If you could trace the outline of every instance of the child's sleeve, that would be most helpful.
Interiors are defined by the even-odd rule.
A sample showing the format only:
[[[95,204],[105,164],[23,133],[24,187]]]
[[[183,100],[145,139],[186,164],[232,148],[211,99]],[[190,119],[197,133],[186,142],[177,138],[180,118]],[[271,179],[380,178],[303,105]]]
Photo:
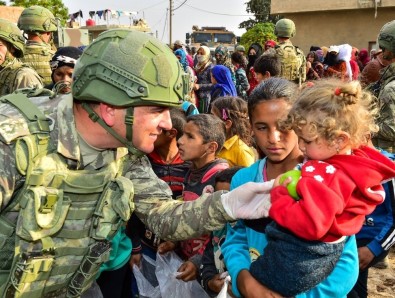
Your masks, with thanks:
[[[244,270],[249,270],[251,263],[251,259],[249,253],[249,249],[246,234],[245,227],[243,221],[239,220],[233,227],[229,224],[227,226],[227,233],[225,241],[221,246],[221,250],[224,257],[226,267],[232,280],[232,290],[236,297],[242,297],[237,287],[237,278],[240,271]]]
[[[203,254],[200,268],[200,272],[201,284],[204,289],[210,296],[211,297],[215,297],[218,293],[213,292],[208,286],[208,282],[217,274],[217,271],[214,258],[214,252],[213,245],[211,240],[213,236],[212,234],[211,234],[209,243],[207,245],[205,249]]]

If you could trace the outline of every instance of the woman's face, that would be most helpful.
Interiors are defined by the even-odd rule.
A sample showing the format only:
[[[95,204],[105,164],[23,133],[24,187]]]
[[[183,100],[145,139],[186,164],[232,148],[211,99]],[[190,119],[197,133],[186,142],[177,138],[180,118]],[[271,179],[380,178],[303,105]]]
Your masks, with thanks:
[[[256,53],[255,49],[252,48],[250,49],[248,54],[251,55],[256,55]]]
[[[63,93],[67,93],[71,92],[71,88],[70,88],[72,80],[72,76],[74,69],[74,68],[67,66],[61,66],[53,71],[53,79],[54,83],[56,83],[60,81],[63,81],[67,86],[61,89],[60,92]]]
[[[283,99],[275,99],[271,100],[266,100],[257,104],[251,114],[251,121],[253,134],[256,140],[257,145],[267,157],[269,162],[278,163],[282,162],[290,156],[295,157],[293,153],[300,154],[297,136],[293,130],[287,131],[281,131],[278,126],[278,121],[286,117],[289,107],[289,103]]]

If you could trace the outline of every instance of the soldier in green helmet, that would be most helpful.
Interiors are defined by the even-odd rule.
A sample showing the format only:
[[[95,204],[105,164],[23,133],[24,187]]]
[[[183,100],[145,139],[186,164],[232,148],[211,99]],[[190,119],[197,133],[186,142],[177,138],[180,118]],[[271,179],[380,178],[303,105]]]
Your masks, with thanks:
[[[274,47],[281,63],[281,72],[280,77],[284,78],[299,84],[303,83],[306,79],[306,61],[305,56],[301,49],[293,45],[290,39],[295,36],[296,32],[296,28],[294,22],[289,19],[283,18],[276,22],[274,33],[277,36],[278,44]]]
[[[57,31],[57,21],[51,11],[41,6],[32,6],[23,10],[18,21],[18,26],[24,33],[27,38],[25,49],[25,54],[22,61],[34,68],[43,80],[44,85],[47,85],[51,83],[51,77],[50,60],[57,50],[52,47],[53,33]]]
[[[8,94],[20,88],[33,88],[35,87],[42,88],[42,81],[35,71],[20,61],[19,58],[23,57],[24,53],[24,39],[21,32],[16,25],[5,19],[0,19],[0,96]]]
[[[116,252],[120,245],[113,237],[123,233],[124,225],[133,211],[161,238],[180,240],[203,234],[222,227],[228,221],[238,218],[258,218],[267,213],[267,206],[262,206],[262,197],[269,195],[266,184],[249,183],[228,193],[219,192],[192,202],[172,201],[170,188],[155,175],[145,154],[153,151],[155,138],[163,131],[171,128],[169,108],[180,104],[187,90],[181,66],[167,45],[144,33],[123,29],[105,31],[86,49],[75,66],[72,93],[55,96],[26,97],[30,94],[16,93],[0,98],[0,160],[4,161],[0,171],[0,297],[79,297],[89,288],[96,277],[100,266],[109,259],[111,247]],[[126,254],[119,267],[128,262],[131,254]]]
[[[379,46],[382,51],[382,57],[384,61],[388,61],[390,64],[381,71],[381,76],[378,82],[379,93],[378,98],[378,107],[380,110],[379,116],[376,123],[379,125],[379,131],[373,138],[373,142],[376,146],[389,152],[395,153],[395,20],[387,23],[379,31],[378,42]]]

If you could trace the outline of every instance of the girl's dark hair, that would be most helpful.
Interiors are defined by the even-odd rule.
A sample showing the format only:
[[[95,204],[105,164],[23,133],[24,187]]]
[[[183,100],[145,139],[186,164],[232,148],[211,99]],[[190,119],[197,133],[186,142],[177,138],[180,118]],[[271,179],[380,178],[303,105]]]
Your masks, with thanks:
[[[186,121],[186,117],[185,113],[182,109],[182,108],[175,107],[171,109],[170,110],[170,115],[172,123],[172,128],[176,129],[177,130],[177,134],[176,138],[177,140],[182,136],[183,132],[183,126],[185,125]]]
[[[242,64],[244,63],[243,55],[241,53],[237,52],[233,52],[231,55],[231,60],[235,62],[235,63]]]
[[[223,121],[217,117],[211,114],[200,114],[196,115],[192,115],[187,117],[187,122],[192,122],[198,127],[199,131],[202,136],[204,144],[211,142],[215,142],[218,144],[218,148],[216,152],[217,154],[221,150],[226,139],[226,130],[225,125]]]
[[[288,101],[293,102],[296,97],[298,93],[298,86],[294,83],[288,80],[281,78],[277,77],[273,77],[266,80],[259,84],[252,92],[248,98],[248,110],[250,120],[251,116],[254,109],[260,102],[275,99],[283,99]]]
[[[235,167],[225,169],[221,171],[216,175],[215,179],[215,183],[221,182],[230,183],[233,177],[236,173],[238,171],[244,167],[239,166],[235,166]]]
[[[220,114],[220,118],[224,121],[228,119],[232,121],[231,132],[232,136],[234,135],[238,135],[240,139],[244,141],[247,145],[251,145],[251,130],[249,121],[248,116],[248,109],[246,101],[238,97],[228,96],[217,98],[212,104],[218,110]]]

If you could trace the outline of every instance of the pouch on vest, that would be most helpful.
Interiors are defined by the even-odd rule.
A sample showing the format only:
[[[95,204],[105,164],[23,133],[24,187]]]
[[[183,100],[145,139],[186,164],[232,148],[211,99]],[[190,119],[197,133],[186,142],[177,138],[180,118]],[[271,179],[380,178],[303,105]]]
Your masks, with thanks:
[[[112,237],[118,229],[122,221],[127,221],[130,217],[134,209],[133,197],[134,195],[134,190],[132,182],[127,178],[120,176],[109,182],[106,188],[103,192],[99,200],[99,202],[94,213],[94,217],[90,235],[93,238],[97,240],[104,240]]]
[[[35,241],[52,235],[58,232],[62,227],[65,221],[71,202],[68,198],[63,198],[63,190],[62,190],[40,186],[30,187],[20,202],[21,209],[16,230],[16,234],[23,239],[30,241]]]
[[[5,297],[25,297],[29,296],[29,298],[42,297],[43,291],[44,293],[45,286],[39,287],[37,289],[30,287],[32,286],[31,281],[41,281],[44,285],[50,274],[54,260],[54,257],[51,255],[43,255],[37,256],[33,254],[27,254],[23,253],[19,258],[13,270],[10,275],[10,280],[8,284],[8,287],[5,293]]]

